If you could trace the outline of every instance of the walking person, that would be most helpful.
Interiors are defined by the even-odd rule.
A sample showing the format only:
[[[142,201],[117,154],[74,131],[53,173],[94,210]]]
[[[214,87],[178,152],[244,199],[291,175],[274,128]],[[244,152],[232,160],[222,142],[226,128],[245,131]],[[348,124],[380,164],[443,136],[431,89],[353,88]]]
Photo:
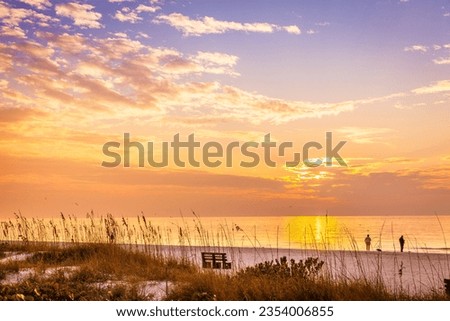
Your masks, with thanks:
[[[368,233],[365,239],[366,249],[368,251],[370,251],[371,241],[371,239]]]
[[[403,235],[401,235],[400,239],[399,237],[400,248],[401,252],[403,252],[405,241],[403,237]]]

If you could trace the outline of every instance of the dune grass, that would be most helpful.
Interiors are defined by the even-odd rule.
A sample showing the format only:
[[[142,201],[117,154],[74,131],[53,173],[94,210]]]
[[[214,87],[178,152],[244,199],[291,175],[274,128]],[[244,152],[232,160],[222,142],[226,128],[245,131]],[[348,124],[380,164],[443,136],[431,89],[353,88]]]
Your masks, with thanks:
[[[157,257],[140,252],[134,252],[113,244],[89,244],[60,246],[54,245],[37,246],[33,245],[10,245],[3,243],[0,248],[2,253],[9,252],[28,253],[32,255],[21,261],[5,261],[0,264],[0,282],[0,300],[145,300],[152,299],[152,294],[142,290],[142,283],[153,281],[169,281],[176,276],[180,278],[196,271],[196,267],[185,262]],[[32,271],[28,276],[15,282],[4,282],[8,274],[13,275],[21,271]]]
[[[21,261],[3,261],[0,265],[0,279],[4,279],[0,286],[0,300],[149,300],[155,299],[152,292],[146,291],[142,285],[149,282],[166,282],[166,291],[160,299],[167,300],[240,300],[284,301],[291,300],[443,300],[449,299],[444,293],[410,294],[390,291],[381,283],[375,280],[361,279],[348,280],[331,278],[322,270],[323,262],[316,258],[309,258],[296,262],[283,257],[278,260],[265,262],[230,273],[201,269],[193,263],[178,259],[168,259],[150,254],[131,250],[115,244],[31,245],[5,244],[0,245],[0,253],[29,253],[28,257]],[[32,271],[28,276],[16,282],[5,282],[5,277],[24,270]]]
[[[138,216],[138,226],[132,226],[125,217],[118,220],[112,216],[96,217],[90,212],[84,220],[62,214],[59,220],[26,219],[19,212],[13,221],[1,222],[0,260],[0,300],[148,300],[155,299],[180,300],[448,300],[443,289],[433,288],[428,291],[410,291],[404,288],[402,282],[403,261],[396,262],[392,273],[398,281],[393,291],[383,278],[382,261],[383,253],[374,254],[375,273],[371,276],[366,270],[365,261],[356,247],[350,254],[354,256],[355,268],[361,276],[349,278],[343,252],[338,252],[330,256],[327,251],[317,251],[317,257],[304,257],[302,261],[290,261],[290,257],[249,266],[240,263],[241,253],[237,250],[232,227],[222,224],[219,234],[213,235],[195,214],[194,230],[185,224],[177,225],[170,232],[155,226],[144,215]],[[227,247],[231,259],[235,264],[232,272],[202,270],[198,265],[198,245],[201,249],[222,248]],[[175,247],[166,246],[170,233],[177,233],[179,254],[174,252]],[[437,267],[428,278],[441,279],[442,267]],[[151,284],[161,284],[164,290],[156,297]],[[28,255],[20,260],[7,260],[8,256],[23,253]],[[260,249],[255,238],[253,252],[256,256]],[[423,280],[419,279],[413,283],[421,284]],[[412,259],[410,255],[399,260]]]

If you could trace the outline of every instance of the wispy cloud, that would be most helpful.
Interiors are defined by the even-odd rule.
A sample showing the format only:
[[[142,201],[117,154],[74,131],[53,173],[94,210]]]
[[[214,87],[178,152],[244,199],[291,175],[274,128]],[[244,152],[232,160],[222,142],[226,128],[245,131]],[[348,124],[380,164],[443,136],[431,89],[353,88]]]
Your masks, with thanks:
[[[145,13],[153,13],[159,10],[160,8],[161,7],[153,6],[149,6],[141,4],[134,9],[130,9],[129,7],[124,7],[119,10],[117,10],[114,16],[114,18],[122,22],[125,22],[136,23],[143,20],[143,18],[138,14]]]
[[[285,31],[292,34],[301,34],[301,31],[299,27],[295,25],[285,26],[281,26],[264,22],[249,23],[245,23],[230,21],[216,20],[215,18],[206,16],[200,19],[192,19],[189,17],[179,13],[173,13],[169,15],[160,15],[153,21],[157,23],[165,23],[173,27],[182,32],[186,36],[198,36],[208,34],[221,34],[226,32],[235,31],[265,33],[272,33],[276,31]]]
[[[447,52],[447,56],[435,58],[432,60],[434,64],[441,65],[445,65],[450,64],[450,56],[448,56],[450,47],[450,44],[435,44],[430,47],[423,45],[422,45],[416,44],[418,45],[414,45],[407,47],[404,48],[404,51],[413,52],[427,53],[431,47],[434,51],[433,56],[437,53],[443,54],[443,52]]]
[[[131,9],[127,7],[125,7],[120,10],[116,11],[114,18],[122,22],[124,22],[137,23],[137,22],[142,20],[143,19],[137,15],[139,14],[135,11],[131,11]]]
[[[450,57],[445,58],[441,57],[436,59],[435,59],[432,61],[436,64],[441,65],[446,64],[450,64]]]
[[[434,83],[428,86],[422,87],[412,90],[413,93],[418,94],[430,94],[439,93],[443,92],[450,91],[450,80],[443,80]]]
[[[239,58],[237,56],[216,52],[206,52],[200,51],[191,59],[199,65],[203,67],[203,72],[211,73],[216,74],[223,74],[238,75],[238,73],[234,71],[234,68],[237,63]]]
[[[48,0],[19,0],[22,2],[30,5],[40,10],[44,10],[47,9],[52,6],[51,2]]]
[[[426,52],[428,51],[428,47],[423,45],[414,45],[403,48],[405,49],[403,50],[409,52],[415,52],[413,51],[420,52]]]
[[[141,117],[151,119],[163,117],[169,121],[176,118],[177,124],[188,123],[205,115],[210,115],[209,122],[219,122],[225,119],[239,123],[256,124],[264,123],[281,124],[301,119],[327,117],[352,111],[363,105],[371,104],[399,97],[399,94],[376,98],[321,103],[277,98],[243,89],[236,86],[225,85],[216,80],[200,81],[198,75],[219,75],[238,76],[239,57],[229,53],[213,51],[202,51],[186,54],[172,48],[156,47],[131,38],[125,33],[110,33],[106,36],[88,36],[81,33],[62,33],[58,34],[41,31],[35,33],[36,40],[26,40],[28,35],[13,23],[2,28],[3,32],[23,41],[10,45],[0,45],[0,70],[6,73],[4,78],[20,82],[21,91],[8,82],[2,83],[2,103],[12,108],[33,108],[49,115],[56,110],[64,110],[66,115],[57,121],[82,126],[89,126],[106,115],[110,119],[123,119]],[[450,89],[450,81],[442,81],[412,91],[412,94],[439,93]],[[251,29],[244,24],[227,22],[219,29],[220,21],[213,19],[209,27],[218,32]],[[347,133],[360,142],[374,141],[374,136],[384,134],[373,130],[369,132],[348,128]],[[83,10],[93,13],[94,6],[83,6]],[[34,13],[18,11],[29,19]],[[95,15],[92,18],[98,24],[101,17]],[[76,15],[73,11],[71,16],[76,23]],[[255,24],[256,31],[262,24]],[[203,24],[204,20],[195,20]],[[59,7],[60,12],[67,13]]]
[[[3,103],[11,107],[35,109],[50,114],[55,110],[64,110],[67,116],[59,118],[58,122],[70,123],[77,127],[90,125],[103,118],[127,120],[136,117],[154,119],[160,116],[168,120],[176,118],[177,124],[210,115],[213,121],[218,122],[225,119],[239,123],[256,124],[266,123],[281,124],[301,119],[326,117],[352,111],[363,105],[372,104],[401,96],[397,94],[379,98],[330,102],[325,103],[283,99],[241,89],[237,86],[224,85],[217,81],[199,81],[198,76],[209,74],[235,76],[240,74],[235,70],[240,58],[230,53],[202,51],[186,54],[171,48],[154,47],[137,40],[130,39],[125,32],[102,37],[63,33],[59,35],[42,31],[36,33],[37,41],[30,40],[9,46],[0,46],[0,69],[6,73],[6,77],[19,81],[23,90],[18,90],[6,83],[2,92]],[[426,87],[415,89],[412,94],[441,92],[450,88],[448,80]],[[367,132],[363,134],[352,137],[366,143],[380,132]],[[104,123],[104,127],[113,126],[113,123]],[[22,36],[17,29],[17,38]]]
[[[363,127],[365,128],[359,127],[344,127],[337,130],[340,133],[344,134],[346,138],[354,143],[362,144],[383,143],[386,141],[386,135],[391,134],[395,131],[390,128],[369,128]]]
[[[145,5],[141,4],[135,9],[138,13],[145,12],[154,13],[160,9],[160,7],[150,6]]]
[[[102,119],[121,119],[121,123],[135,118],[156,120],[158,116],[165,116],[168,121],[175,115],[178,124],[184,120],[188,122],[203,115],[210,115],[217,123],[226,119],[240,123],[258,124],[263,122],[284,123],[303,118],[323,117],[353,110],[362,102],[354,101],[331,103],[314,103],[298,100],[279,99],[221,84],[217,81],[200,81],[188,76],[209,74],[239,76],[235,68],[239,60],[236,55],[220,52],[199,51],[188,55],[171,48],[154,47],[129,38],[125,33],[104,37],[86,36],[79,34],[40,32],[36,33],[37,41],[26,40],[10,46],[0,46],[0,69],[5,72],[6,79],[13,79],[21,84],[20,91],[5,81],[1,95],[3,104],[12,108],[31,108],[51,117],[50,126],[66,126],[86,129]],[[114,126],[114,122],[104,122],[102,128]],[[58,111],[58,119],[53,119],[54,111]]]
[[[17,26],[2,26],[0,31],[0,35],[5,36],[9,36],[19,38],[26,38],[26,36],[25,32],[21,27]]]
[[[0,0],[0,13],[1,23],[5,25],[10,26],[18,27],[22,23],[32,24],[34,23],[40,26],[44,27],[49,26],[49,22],[58,22],[59,19],[36,11],[32,9],[15,8],[11,7],[5,2]]]
[[[87,4],[81,4],[73,2],[62,4],[56,5],[55,10],[57,15],[69,18],[73,20],[75,25],[86,28],[101,28],[102,24],[99,22],[102,16],[102,14],[94,11],[95,6]]]

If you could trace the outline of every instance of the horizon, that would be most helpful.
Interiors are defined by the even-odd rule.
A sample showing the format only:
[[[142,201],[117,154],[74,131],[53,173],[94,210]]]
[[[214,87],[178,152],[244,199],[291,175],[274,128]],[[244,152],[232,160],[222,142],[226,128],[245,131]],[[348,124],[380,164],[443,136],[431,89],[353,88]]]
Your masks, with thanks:
[[[193,211],[203,217],[326,216],[378,216],[450,216],[450,138],[448,134],[450,115],[450,4],[446,1],[422,1],[408,0],[308,2],[282,1],[227,1],[110,0],[105,2],[73,0],[0,0],[0,190],[0,220],[11,218],[20,211],[24,217],[55,217],[63,213],[81,217],[92,211],[101,217],[110,213],[115,217],[176,217]],[[195,135],[195,148],[180,151],[173,146],[176,137],[186,144],[190,135]],[[161,167],[151,166],[150,153],[155,163],[164,157],[164,144],[170,147],[168,163]],[[127,138],[134,144],[130,153],[125,149]],[[290,166],[298,152],[303,162]],[[230,148],[236,141],[239,148]]]
[[[84,243],[112,243],[120,245],[134,244],[175,247],[186,245],[227,247],[256,248],[256,243],[262,249],[266,248],[341,250],[348,251],[365,249],[366,236],[370,234],[373,250],[387,252],[396,252],[400,234],[405,239],[407,251],[413,252],[449,254],[446,237],[450,231],[450,216],[446,215],[433,217],[425,216],[268,216],[255,220],[255,216],[202,217],[197,215],[169,217],[140,216],[132,217],[97,216],[92,213],[83,218],[60,214],[58,218],[29,218],[18,216],[7,221],[0,221],[3,232],[0,239],[7,242],[45,243],[50,242],[63,244]],[[156,233],[159,237],[155,238]]]

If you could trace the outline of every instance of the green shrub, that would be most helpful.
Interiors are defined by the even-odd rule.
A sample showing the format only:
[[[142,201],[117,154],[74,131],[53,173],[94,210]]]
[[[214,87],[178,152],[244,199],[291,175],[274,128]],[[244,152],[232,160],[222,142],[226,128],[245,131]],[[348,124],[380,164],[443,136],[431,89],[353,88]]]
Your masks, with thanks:
[[[305,261],[301,260],[298,263],[292,258],[289,263],[285,256],[273,261],[265,261],[254,266],[248,267],[238,273],[236,277],[251,276],[268,276],[278,278],[293,278],[308,279],[317,276],[321,269],[324,263],[317,258],[308,257]]]

